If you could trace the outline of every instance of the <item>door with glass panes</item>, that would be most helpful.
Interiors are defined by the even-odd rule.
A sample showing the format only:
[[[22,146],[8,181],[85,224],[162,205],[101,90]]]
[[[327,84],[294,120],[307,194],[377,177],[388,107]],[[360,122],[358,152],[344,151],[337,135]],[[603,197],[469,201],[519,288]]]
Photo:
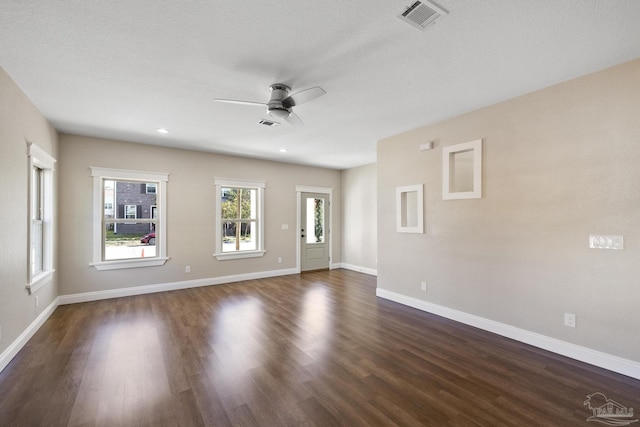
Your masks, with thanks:
[[[325,269],[329,269],[329,218],[330,212],[328,195],[319,193],[303,193],[301,195],[301,227],[300,232],[301,246],[301,271]]]

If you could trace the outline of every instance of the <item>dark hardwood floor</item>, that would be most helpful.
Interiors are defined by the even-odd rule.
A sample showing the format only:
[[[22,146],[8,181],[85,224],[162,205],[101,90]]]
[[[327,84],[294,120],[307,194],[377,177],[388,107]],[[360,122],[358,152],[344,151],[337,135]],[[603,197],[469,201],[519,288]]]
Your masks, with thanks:
[[[640,409],[640,381],[582,363],[375,297],[375,277],[344,270],[335,270],[64,306],[60,307],[0,375],[0,426],[307,426],[562,426],[599,425],[585,420],[593,413],[582,403],[595,391],[629,408]]]

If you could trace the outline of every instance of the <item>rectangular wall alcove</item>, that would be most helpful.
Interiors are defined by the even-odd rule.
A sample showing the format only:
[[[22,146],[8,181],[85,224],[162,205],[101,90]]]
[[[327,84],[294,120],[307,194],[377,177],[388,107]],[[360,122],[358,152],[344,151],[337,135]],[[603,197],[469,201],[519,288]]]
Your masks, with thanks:
[[[396,192],[396,206],[397,228],[397,232],[408,233],[423,233],[423,184],[409,186],[397,187]]]
[[[443,200],[482,198],[482,140],[478,139],[470,142],[448,146],[443,148]]]

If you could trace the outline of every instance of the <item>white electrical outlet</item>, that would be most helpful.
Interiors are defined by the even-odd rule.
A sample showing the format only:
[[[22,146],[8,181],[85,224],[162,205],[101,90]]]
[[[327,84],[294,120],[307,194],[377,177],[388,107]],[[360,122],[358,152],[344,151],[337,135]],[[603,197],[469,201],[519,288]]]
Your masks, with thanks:
[[[185,273],[190,273],[191,271],[191,269],[189,265],[188,264],[185,268]]]
[[[38,307],[39,305],[39,296],[36,295],[35,298],[35,307]]]
[[[283,260],[282,257],[278,257],[277,260],[278,263],[282,263]]]
[[[566,313],[564,315],[564,324],[565,326],[575,328],[576,326],[576,314]]]
[[[427,292],[427,283],[426,281],[422,281],[421,284],[421,289],[423,292]]]

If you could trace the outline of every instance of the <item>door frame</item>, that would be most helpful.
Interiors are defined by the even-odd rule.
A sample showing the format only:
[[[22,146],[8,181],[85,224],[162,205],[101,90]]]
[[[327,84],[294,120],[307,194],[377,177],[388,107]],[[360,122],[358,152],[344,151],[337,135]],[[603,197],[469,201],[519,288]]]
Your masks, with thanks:
[[[302,193],[318,193],[327,195],[329,202],[329,231],[328,236],[329,258],[329,270],[333,269],[332,243],[333,237],[332,227],[334,213],[333,208],[332,196],[333,188],[329,187],[318,187],[312,186],[296,185],[296,236],[296,272],[301,273],[301,244],[300,231],[302,227],[301,218],[301,199]]]

